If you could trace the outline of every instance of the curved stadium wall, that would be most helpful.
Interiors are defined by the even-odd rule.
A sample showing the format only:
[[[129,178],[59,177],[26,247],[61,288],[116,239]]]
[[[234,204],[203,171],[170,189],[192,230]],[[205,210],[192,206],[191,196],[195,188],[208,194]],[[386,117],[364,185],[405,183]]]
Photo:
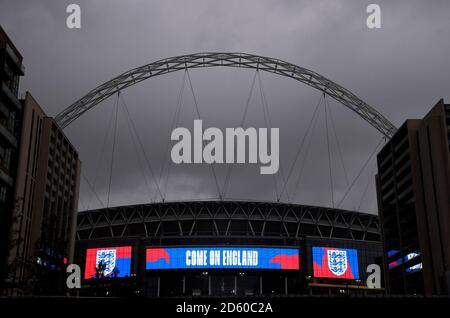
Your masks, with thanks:
[[[381,264],[381,251],[379,221],[376,215],[323,207],[283,203],[232,201],[192,201],[142,204],[99,209],[80,212],[78,218],[75,260],[81,265],[85,286],[82,292],[89,295],[114,294],[111,290],[113,283],[126,281],[130,292],[152,297],[174,296],[283,295],[314,293],[331,293],[368,292],[363,286],[366,279],[365,270],[368,264],[375,263]],[[99,291],[99,281],[104,283]]]

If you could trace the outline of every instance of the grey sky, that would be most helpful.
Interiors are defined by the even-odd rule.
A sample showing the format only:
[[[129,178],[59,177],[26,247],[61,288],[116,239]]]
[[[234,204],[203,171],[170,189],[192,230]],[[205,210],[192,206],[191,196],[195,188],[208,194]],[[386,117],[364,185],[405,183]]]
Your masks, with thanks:
[[[316,71],[352,91],[399,126],[407,118],[422,117],[439,98],[450,99],[450,2],[445,0],[365,1],[283,1],[279,0],[215,1],[137,1],[16,1],[0,0],[0,22],[24,56],[26,74],[21,83],[21,91],[29,90],[48,114],[53,116],[96,86],[129,69],[170,56],[206,51],[244,52],[279,58]],[[174,73],[149,80],[126,90],[123,94],[158,178],[161,165],[169,159],[163,154],[169,138],[169,130],[183,73]],[[260,74],[269,105],[273,127],[280,127],[281,145],[280,161],[285,175],[289,169],[299,142],[305,131],[320,93],[296,82],[269,74]],[[205,126],[234,127],[239,125],[253,75],[253,71],[215,69],[190,71]],[[104,137],[115,101],[111,97],[68,127],[65,131],[79,151],[83,166],[83,174],[93,183],[96,179],[96,190],[105,204],[108,185],[108,175],[112,138],[110,133],[102,162],[100,158]],[[154,196],[154,183],[143,169],[143,155],[136,155],[124,114],[119,123],[110,205],[145,202]],[[352,180],[381,137],[372,127],[338,103],[330,101],[331,110],[336,126],[348,176]],[[323,205],[331,204],[324,119],[322,111],[294,202]],[[199,199],[217,196],[209,166],[172,166],[167,189],[167,200]],[[232,198],[275,200],[272,176],[259,176],[259,166],[240,166],[233,169],[228,195]],[[371,182],[359,210],[374,213],[376,208],[372,160],[342,207],[358,206],[367,183]],[[339,201],[347,187],[335,141],[332,146],[335,201]],[[70,30],[65,27],[66,7],[69,3],[79,3],[82,10],[82,30]],[[366,26],[366,5],[377,2],[382,7],[382,30],[369,30]],[[250,105],[248,125],[265,127],[257,84]],[[180,125],[191,128],[194,116],[192,97],[187,85],[184,92]],[[80,209],[100,206],[82,179]],[[298,163],[287,189],[292,192],[302,162]],[[218,166],[216,170],[222,186],[227,166]],[[278,173],[278,187],[282,188],[282,177]],[[166,177],[161,178],[163,189]]]

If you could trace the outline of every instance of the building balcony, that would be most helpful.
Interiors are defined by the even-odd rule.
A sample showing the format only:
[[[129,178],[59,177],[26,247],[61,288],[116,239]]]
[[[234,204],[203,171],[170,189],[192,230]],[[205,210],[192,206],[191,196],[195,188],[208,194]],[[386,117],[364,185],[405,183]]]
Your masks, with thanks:
[[[6,173],[6,171],[1,168],[0,169],[0,180],[1,180],[9,186],[12,187],[13,185],[13,178]]]
[[[1,113],[4,117],[8,118],[10,114],[10,112],[8,108],[0,101],[0,115]]]
[[[21,61],[17,56],[12,48],[7,44],[6,47],[6,52],[10,59],[14,62],[13,65],[15,66],[17,74],[23,76],[25,71],[25,68]]]
[[[16,148],[18,147],[18,142],[16,137],[5,127],[1,124],[0,125],[0,136],[1,136],[9,142],[12,147]]]
[[[11,91],[8,86],[4,83],[2,83],[2,91],[8,98],[11,102],[16,108],[16,109],[20,111],[22,110],[22,106],[18,99]]]

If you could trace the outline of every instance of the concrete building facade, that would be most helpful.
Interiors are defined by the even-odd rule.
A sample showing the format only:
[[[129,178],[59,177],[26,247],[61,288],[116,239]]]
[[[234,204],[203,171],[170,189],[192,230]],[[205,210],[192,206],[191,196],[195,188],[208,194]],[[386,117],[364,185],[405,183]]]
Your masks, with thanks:
[[[9,230],[11,226],[13,211],[15,207],[14,194],[20,138],[22,110],[22,106],[18,98],[19,81],[20,77],[24,75],[24,68],[22,62],[23,58],[1,26],[0,27],[0,290],[2,290],[3,283],[8,273],[7,261],[9,252],[12,242],[10,241]]]
[[[422,120],[407,120],[378,154],[378,164],[377,187],[379,211],[382,228],[387,286],[389,292],[399,294],[449,294],[450,282],[450,106],[441,99]]]
[[[13,239],[16,243],[10,254],[10,263],[16,263],[14,278],[15,285],[19,286],[18,291],[26,293],[31,287],[33,293],[58,293],[64,291],[64,286],[59,285],[65,281],[60,277],[64,275],[64,265],[72,261],[76,226],[76,218],[78,203],[80,169],[81,165],[77,152],[52,118],[47,116],[33,97],[27,91],[26,98],[22,101],[24,110],[22,136],[16,186],[16,200],[17,204],[12,235]],[[30,277],[37,279],[37,283],[30,287]],[[36,273],[42,276],[36,278]]]

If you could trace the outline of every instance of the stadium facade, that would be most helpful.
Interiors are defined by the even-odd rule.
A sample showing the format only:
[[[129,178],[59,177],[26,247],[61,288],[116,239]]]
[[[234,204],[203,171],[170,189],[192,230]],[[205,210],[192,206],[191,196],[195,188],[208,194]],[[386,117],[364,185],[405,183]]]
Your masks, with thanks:
[[[83,282],[80,293],[84,295],[123,295],[129,293],[137,293],[148,297],[261,295],[382,293],[384,289],[366,289],[366,267],[370,264],[383,264],[378,216],[374,215],[330,208],[281,203],[234,201],[192,201],[143,204],[85,211],[79,213],[75,253],[75,262],[81,265]]]

